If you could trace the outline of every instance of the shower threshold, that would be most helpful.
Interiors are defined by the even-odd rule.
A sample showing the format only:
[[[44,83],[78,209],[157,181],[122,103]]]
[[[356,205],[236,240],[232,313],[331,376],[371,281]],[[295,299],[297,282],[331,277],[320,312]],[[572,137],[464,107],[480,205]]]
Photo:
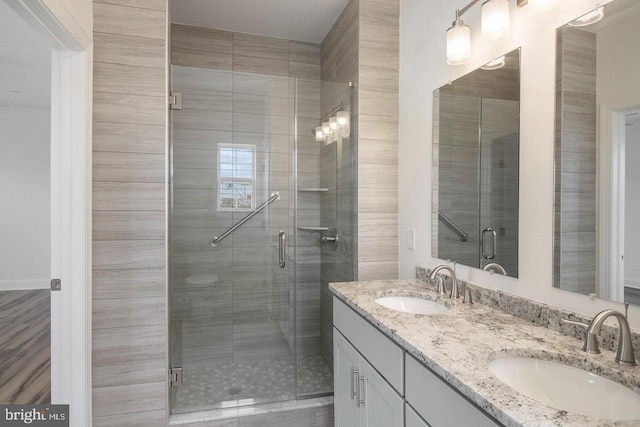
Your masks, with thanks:
[[[198,412],[170,415],[169,426],[188,426],[196,423],[220,421],[252,416],[264,415],[285,412],[301,411],[311,408],[315,408],[328,407],[333,405],[334,397],[330,396],[316,397],[307,399],[283,401],[279,402],[218,409]]]

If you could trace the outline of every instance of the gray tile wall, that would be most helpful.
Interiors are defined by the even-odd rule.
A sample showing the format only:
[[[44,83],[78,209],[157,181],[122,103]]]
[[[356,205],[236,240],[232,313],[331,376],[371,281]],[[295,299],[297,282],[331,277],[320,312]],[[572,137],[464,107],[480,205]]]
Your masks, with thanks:
[[[556,86],[556,96],[555,197],[554,250],[554,286],[585,294],[596,292],[596,104],[596,34],[574,28],[563,28],[558,34]]]
[[[165,236],[166,208],[166,121],[167,1],[134,0],[125,4],[106,0],[94,0],[94,9],[93,202],[93,346],[92,370],[93,390],[93,426],[165,425],[167,393],[166,254]]]
[[[398,278],[397,193],[398,174],[397,169],[398,124],[399,44],[399,0],[359,0],[358,29],[358,121],[357,125],[358,203],[358,224],[357,255],[358,263],[357,280]]]

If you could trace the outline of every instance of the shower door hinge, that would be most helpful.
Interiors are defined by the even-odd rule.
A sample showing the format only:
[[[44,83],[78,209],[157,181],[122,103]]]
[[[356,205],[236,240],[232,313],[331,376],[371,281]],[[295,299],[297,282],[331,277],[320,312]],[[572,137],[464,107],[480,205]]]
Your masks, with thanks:
[[[170,379],[169,377],[170,387],[177,387],[182,385],[183,379],[183,368],[179,367],[175,367],[177,368],[171,368],[169,373]]]
[[[181,92],[175,92],[171,91],[170,94],[169,99],[169,103],[170,109],[175,110],[182,110],[182,101],[181,96],[182,96]]]

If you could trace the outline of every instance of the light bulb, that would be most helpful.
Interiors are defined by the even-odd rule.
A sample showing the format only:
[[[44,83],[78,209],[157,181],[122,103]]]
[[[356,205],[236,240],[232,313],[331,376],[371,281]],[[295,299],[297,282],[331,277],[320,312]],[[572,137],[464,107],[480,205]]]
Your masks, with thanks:
[[[324,140],[324,134],[323,130],[321,126],[315,128],[315,137],[316,141],[320,141]]]
[[[505,37],[508,33],[510,28],[509,7],[509,0],[488,0],[483,3],[481,9],[481,32],[484,39],[492,41]]]
[[[349,112],[347,111],[338,111],[336,117],[338,126],[343,127],[348,126],[349,122]]]
[[[453,23],[453,26],[447,30],[447,63],[451,65],[457,65],[465,63],[470,58],[471,48],[470,28],[464,24],[462,20],[458,19]]]
[[[539,16],[543,16],[551,12],[560,6],[560,0],[528,0],[530,14]]]
[[[329,123],[331,131],[334,132],[338,129],[337,119],[336,117],[332,117],[329,119]]]
[[[322,129],[325,136],[330,134],[331,132],[331,128],[329,123],[328,121],[326,122],[322,122]]]

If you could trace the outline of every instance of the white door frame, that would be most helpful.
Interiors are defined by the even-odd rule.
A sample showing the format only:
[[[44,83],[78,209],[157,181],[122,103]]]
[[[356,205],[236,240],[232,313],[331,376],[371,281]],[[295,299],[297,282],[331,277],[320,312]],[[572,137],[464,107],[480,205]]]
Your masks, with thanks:
[[[600,104],[600,121],[598,163],[598,197],[597,201],[598,211],[598,260],[599,297],[606,299],[620,302],[624,300],[624,254],[625,192],[625,113],[633,109],[637,109],[640,104],[640,100],[631,101],[627,100],[607,105]]]
[[[91,426],[91,192],[91,165],[92,71],[92,37],[61,0],[19,0],[6,2],[36,29],[51,39],[53,44],[52,61],[51,125],[52,247],[59,247],[59,253],[52,256],[51,275],[62,280],[62,290],[51,294],[51,356],[52,404],[70,404],[71,427]]]

